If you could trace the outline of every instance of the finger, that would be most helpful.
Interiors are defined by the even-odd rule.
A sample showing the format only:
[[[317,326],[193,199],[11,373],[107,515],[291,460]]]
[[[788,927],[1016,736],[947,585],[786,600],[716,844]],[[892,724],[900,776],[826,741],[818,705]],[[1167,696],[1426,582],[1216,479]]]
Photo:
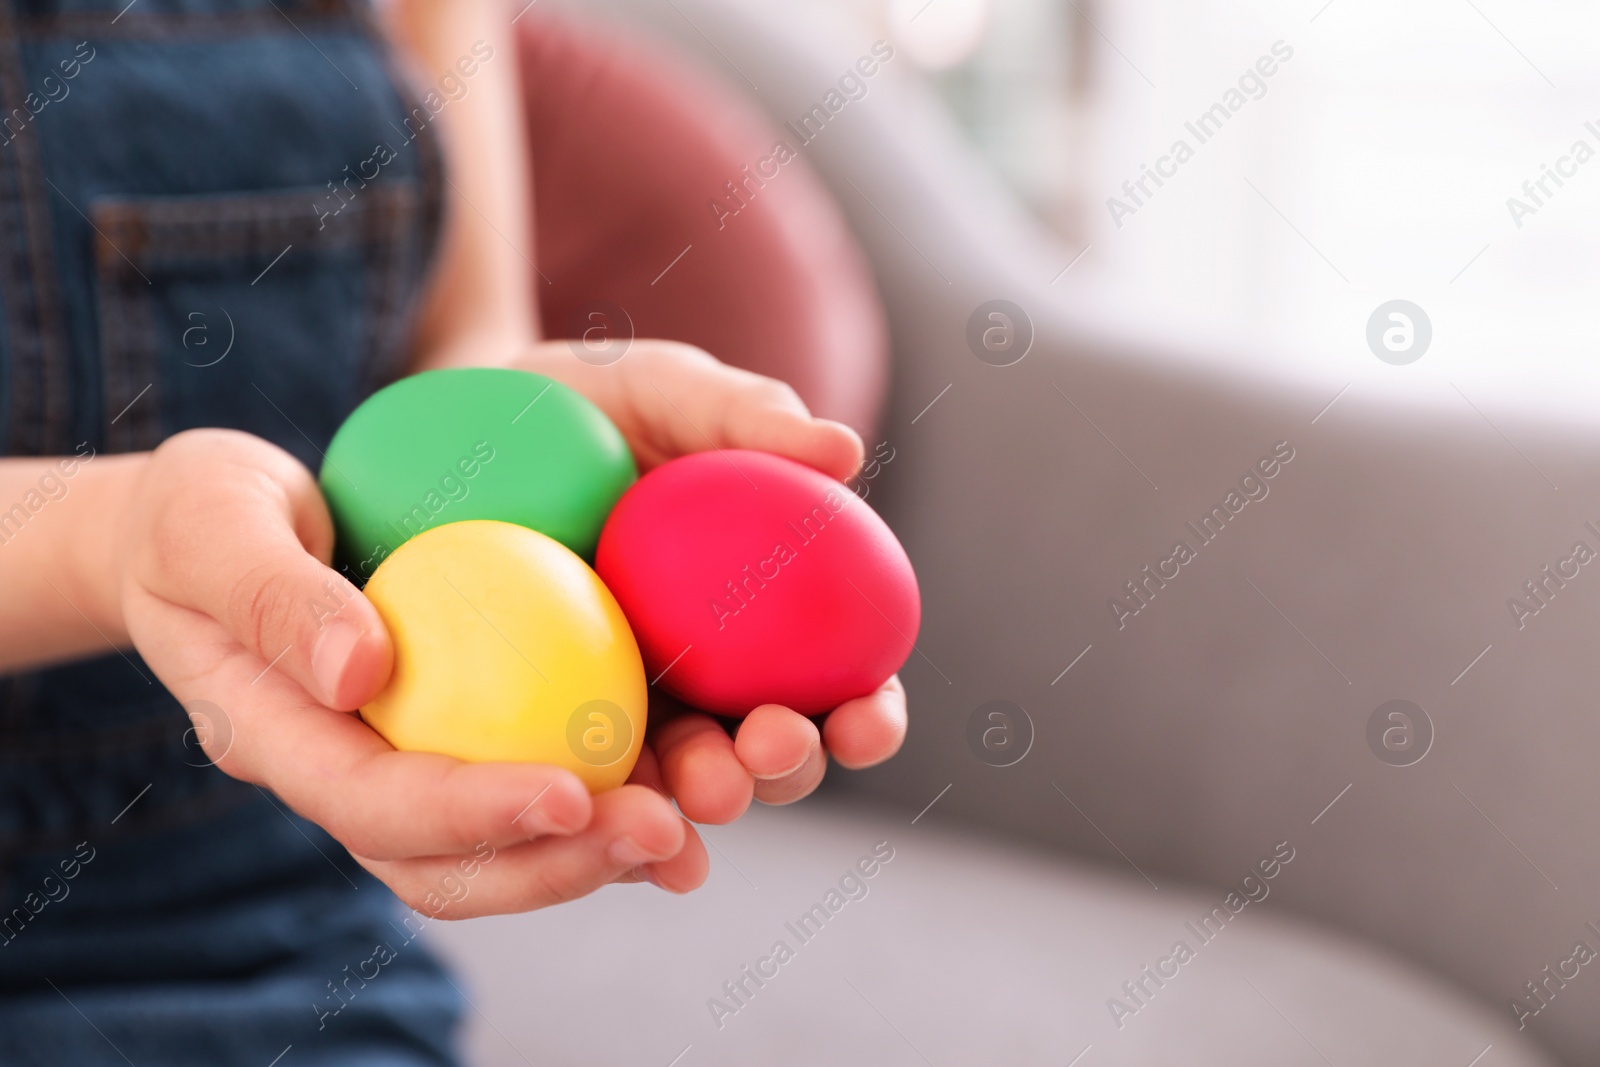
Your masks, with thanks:
[[[362,860],[364,866],[389,885],[406,904],[425,913],[453,919],[528,911],[577,899],[639,867],[672,859],[686,846],[686,825],[665,799],[645,786],[627,785],[594,797],[594,815],[588,827],[571,837],[551,837],[504,849],[482,866],[465,896],[438,909],[438,885],[457,871],[458,857],[431,857],[393,862]]]
[[[662,347],[656,363],[661,367],[636,378],[635,404],[650,414],[645,423],[656,428],[659,450],[667,458],[712,447],[753,449],[782,455],[815,468],[843,482],[854,474],[862,462],[864,447],[855,431],[840,423],[813,417],[792,387],[783,382],[722,364],[698,349],[679,345]]]
[[[757,780],[773,780],[785,777],[801,769],[814,750],[820,750],[821,740],[817,726],[809,719],[781,705],[767,704],[756,708],[739,725],[734,746],[740,762]]]
[[[216,471],[215,485],[207,485],[205,493],[181,495],[159,515],[155,542],[163,547],[149,560],[146,584],[154,594],[217,619],[265,666],[287,673],[325,706],[353,710],[378,692],[392,668],[392,643],[375,609],[344,577],[325,565],[334,543],[331,519],[311,474],[289,455],[245,435],[208,433],[203,440],[207,464]],[[197,447],[186,440],[174,448]]]
[[[395,751],[357,718],[312,706],[295,710],[279,708],[267,729],[240,729],[239,743],[248,762],[265,768],[264,782],[296,811],[325,828],[353,852],[375,860],[456,854],[484,841],[500,848],[547,835],[571,835],[592,822],[592,798],[580,780],[566,769],[534,763],[468,763],[435,753]],[[315,744],[321,751],[294,758],[296,741],[302,751]]]
[[[703,884],[709,866],[703,841],[691,823],[685,820],[685,845],[676,857],[658,863],[641,865],[618,876],[617,882],[647,881],[670,892],[685,893]],[[648,745],[642,749],[639,759],[629,777],[629,782],[649,787],[670,801],[661,776],[659,763],[652,748]]]
[[[766,804],[787,804],[808,795],[821,781],[826,769],[826,760],[819,731],[811,720],[785,707],[769,704],[757,708],[740,724],[735,741],[735,750],[741,763],[755,780],[754,796]]]
[[[256,660],[229,637],[219,623],[190,610],[166,605],[164,613],[146,620],[141,648],[163,665],[162,679],[183,702],[201,700],[222,721],[204,724],[208,753],[226,773],[269,787],[298,813],[323,826],[349,849],[368,858],[387,859],[468,852],[483,841],[500,848],[543,834],[571,834],[589,824],[592,800],[581,781],[568,770],[534,763],[466,763],[435,753],[396,751],[358,717],[320,706],[292,679],[276,671],[255,678]]]
[[[499,848],[549,836],[571,835],[587,826],[593,817],[592,798],[580,779],[565,769],[541,764],[500,762],[468,763],[436,753],[381,751],[356,765],[343,781],[337,805],[303,799],[309,817],[323,825],[353,851],[378,860],[452,854],[485,842]],[[279,786],[276,790],[293,806],[298,789]]]
[[[779,399],[768,401],[769,389],[759,388],[753,402],[729,405],[722,427],[722,437],[726,447],[757,450],[781,455],[817,469],[840,481],[848,480],[861,466],[865,448],[858,434],[843,423],[812,417],[795,396],[797,409]],[[781,387],[791,395],[790,387]]]
[[[669,892],[682,895],[698,888],[705,882],[709,868],[709,859],[705,845],[700,835],[688,821],[684,819],[685,842],[678,854],[666,860],[642,865],[634,869],[633,875]]]
[[[665,786],[660,772],[659,761],[649,741],[642,747],[634,767],[627,779],[627,783],[643,785],[652,789],[668,800],[672,799]]]
[[[873,694],[848,701],[829,714],[823,724],[822,736],[828,752],[843,766],[849,769],[861,769],[887,760],[899,750],[905,738],[907,727],[906,696],[898,675],[892,677]]]
[[[682,813],[695,822],[722,823],[733,821],[747,810],[753,795],[754,782],[735,753],[734,744],[719,721],[701,713],[686,713],[671,720],[652,733],[651,744],[658,758],[661,780],[668,794],[675,798]]]

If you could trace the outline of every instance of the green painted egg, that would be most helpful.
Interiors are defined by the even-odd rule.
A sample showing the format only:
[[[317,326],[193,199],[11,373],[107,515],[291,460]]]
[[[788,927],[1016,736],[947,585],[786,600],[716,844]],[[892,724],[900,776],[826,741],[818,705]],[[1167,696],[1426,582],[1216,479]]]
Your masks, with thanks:
[[[428,371],[405,378],[373,394],[350,415],[329,443],[319,481],[338,530],[338,564],[353,581],[364,582],[387,555],[424,530],[462,520],[497,520],[522,525],[551,537],[586,559],[592,559],[601,528],[615,501],[637,478],[635,463],[621,433],[599,409],[571,388],[534,373],[502,368],[465,368]]]

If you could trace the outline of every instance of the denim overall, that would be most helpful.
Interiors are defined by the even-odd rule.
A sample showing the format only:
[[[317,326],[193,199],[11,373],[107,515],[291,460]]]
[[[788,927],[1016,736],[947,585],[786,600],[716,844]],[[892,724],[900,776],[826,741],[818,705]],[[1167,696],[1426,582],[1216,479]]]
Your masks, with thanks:
[[[334,429],[362,398],[403,371],[416,301],[437,239],[442,176],[433,113],[400,79],[362,0],[0,0],[0,449],[11,456],[144,451],[187,427],[234,427],[277,443],[315,470]],[[0,679],[0,1064],[334,1066],[449,1063],[461,997],[415,935],[420,924],[328,836],[264,792],[208,765],[185,713],[134,651]]]

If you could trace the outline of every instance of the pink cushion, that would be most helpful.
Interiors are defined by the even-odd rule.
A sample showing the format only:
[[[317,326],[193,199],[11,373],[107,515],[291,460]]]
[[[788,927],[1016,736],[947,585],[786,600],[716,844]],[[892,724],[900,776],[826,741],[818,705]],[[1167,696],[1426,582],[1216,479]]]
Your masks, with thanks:
[[[750,178],[743,208],[720,219],[711,202],[738,208],[725,186],[772,157],[780,132],[733,91],[653,45],[616,36],[616,31],[530,11],[518,24],[535,187],[538,266],[548,280],[536,280],[546,336],[569,337],[586,303],[609,299],[629,312],[637,335],[696,343],[726,362],[789,381],[816,413],[870,431],[883,399],[887,372],[885,320],[864,259],[827,191],[802,159],[767,163],[764,186]]]

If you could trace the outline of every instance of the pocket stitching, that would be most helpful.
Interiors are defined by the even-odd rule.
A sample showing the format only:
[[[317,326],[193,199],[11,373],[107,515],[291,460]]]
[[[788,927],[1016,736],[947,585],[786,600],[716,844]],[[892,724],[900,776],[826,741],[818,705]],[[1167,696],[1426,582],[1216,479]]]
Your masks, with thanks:
[[[317,190],[303,188],[257,192],[140,198],[102,197],[89,204],[89,212],[97,231],[95,253],[100,358],[105,384],[106,450],[118,453],[153,448],[163,439],[160,341],[146,274],[183,265],[258,259],[264,269],[280,253],[298,244],[313,252],[360,249],[366,276],[358,382],[371,389],[391,374],[404,355],[397,350],[409,323],[403,320],[407,271],[414,257],[407,254],[418,238],[407,223],[419,216],[421,195],[417,179],[407,178],[369,185],[338,214],[320,220],[310,208]]]

